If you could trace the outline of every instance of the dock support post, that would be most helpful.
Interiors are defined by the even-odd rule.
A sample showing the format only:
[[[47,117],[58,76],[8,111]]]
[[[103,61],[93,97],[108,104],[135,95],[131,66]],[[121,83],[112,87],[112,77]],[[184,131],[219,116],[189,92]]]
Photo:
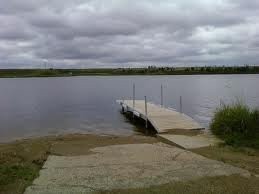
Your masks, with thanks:
[[[145,118],[146,116],[145,121],[145,125],[147,129],[148,127],[148,123],[147,110],[147,99],[145,95]]]
[[[135,83],[133,83],[133,118],[134,120],[134,116],[135,104]]]
[[[182,113],[182,96],[180,96],[180,113]]]
[[[161,83],[161,108],[163,105],[163,85]]]
[[[121,106],[122,109],[121,109],[123,113],[125,113],[124,106],[123,108],[124,102],[124,97],[122,97],[122,101]]]

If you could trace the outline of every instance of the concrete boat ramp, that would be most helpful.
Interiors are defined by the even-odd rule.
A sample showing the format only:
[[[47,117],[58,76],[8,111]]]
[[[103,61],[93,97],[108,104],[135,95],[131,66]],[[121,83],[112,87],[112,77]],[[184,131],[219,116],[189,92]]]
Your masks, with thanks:
[[[150,123],[156,131],[158,138],[166,143],[170,144],[175,145],[181,148],[188,149],[203,147],[211,146],[216,144],[220,142],[220,141],[212,135],[207,134],[209,133],[204,132],[204,128],[198,123],[190,117],[171,108],[166,108],[162,106],[151,103],[144,100],[118,100],[117,102],[121,105],[123,112],[131,113],[134,117],[138,117],[142,119],[146,122],[146,128]]]
[[[160,142],[158,143],[148,143],[134,144],[114,145],[94,148],[90,150],[90,154],[86,155],[72,156],[49,156],[43,167],[38,178],[34,180],[33,184],[26,189],[25,194],[80,194],[93,193],[105,190],[111,192],[116,189],[145,188],[168,183],[180,181],[196,180],[203,177],[226,176],[236,174],[246,177],[250,177],[250,173],[246,170],[229,165],[222,162],[209,159],[189,151],[185,150],[166,144]]]
[[[222,162],[209,159],[188,150],[188,149],[212,145],[216,143],[216,140],[203,134],[193,135],[193,129],[197,131],[203,129],[199,124],[189,117],[174,110],[163,108],[163,107],[142,101],[135,101],[134,106],[132,101],[119,101],[124,111],[129,112],[151,124],[157,130],[159,138],[168,144],[162,142],[113,145],[93,148],[89,150],[89,154],[74,156],[51,155],[45,163],[38,178],[34,180],[33,184],[26,189],[25,194],[54,194],[58,193],[63,194],[92,193],[107,191],[111,191],[115,189],[146,188],[152,186],[181,181],[196,180],[204,177],[225,176],[236,174],[241,176],[248,177],[252,175],[246,170],[229,165]],[[181,135],[174,133],[184,130],[188,132],[192,135]],[[169,144],[177,145],[178,147],[170,145]],[[84,150],[84,147],[79,148]]]

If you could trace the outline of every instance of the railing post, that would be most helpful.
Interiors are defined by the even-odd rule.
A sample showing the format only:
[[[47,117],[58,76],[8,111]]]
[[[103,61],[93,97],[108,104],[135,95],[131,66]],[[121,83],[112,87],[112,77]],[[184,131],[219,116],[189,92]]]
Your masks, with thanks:
[[[182,113],[182,96],[180,96],[180,113]]]
[[[220,107],[224,106],[224,103],[222,99],[220,99]]]
[[[161,108],[163,105],[163,85],[161,83]]]
[[[147,99],[145,95],[145,118],[146,116],[145,120],[146,124],[145,122],[146,125],[146,128],[148,128],[148,123],[147,110]]]
[[[133,83],[133,118],[134,120],[134,116],[135,104],[135,83]]]

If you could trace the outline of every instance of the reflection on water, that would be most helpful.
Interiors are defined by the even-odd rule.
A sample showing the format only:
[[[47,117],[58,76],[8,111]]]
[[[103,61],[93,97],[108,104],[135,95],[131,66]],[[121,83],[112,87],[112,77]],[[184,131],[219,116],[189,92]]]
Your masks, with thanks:
[[[259,82],[259,75],[197,75],[193,76],[137,76],[77,77],[55,78],[29,78],[7,79],[0,79],[0,107],[1,111],[0,124],[0,141],[10,140],[11,138],[76,132],[82,133],[87,133],[127,135],[134,133],[136,129],[119,111],[119,107],[116,103],[116,99],[129,98],[132,96],[132,87],[133,81],[136,85],[136,99],[142,99],[146,95],[148,100],[156,103],[160,103],[160,85],[163,84],[164,90],[164,102],[165,106],[174,108],[179,110],[179,97],[182,96],[183,102],[183,112],[189,115],[206,127],[208,126],[214,111],[218,107],[221,99],[226,103],[230,103],[237,98],[247,103],[252,107],[258,106],[259,102],[259,89],[257,85]]]

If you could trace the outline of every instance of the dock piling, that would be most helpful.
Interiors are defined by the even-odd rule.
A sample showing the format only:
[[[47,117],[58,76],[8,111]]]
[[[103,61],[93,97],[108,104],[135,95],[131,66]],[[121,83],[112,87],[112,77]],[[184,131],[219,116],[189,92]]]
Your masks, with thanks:
[[[134,116],[135,104],[135,83],[133,83],[133,118],[134,120]]]
[[[121,106],[122,113],[126,112],[125,111],[123,106]],[[124,97],[122,97],[122,104],[124,104]]]
[[[147,109],[147,99],[145,95],[145,120],[146,128],[148,128],[148,122]]]
[[[182,108],[182,96],[180,96],[180,113],[183,113]]]
[[[161,83],[161,107],[163,107],[163,85]]]

